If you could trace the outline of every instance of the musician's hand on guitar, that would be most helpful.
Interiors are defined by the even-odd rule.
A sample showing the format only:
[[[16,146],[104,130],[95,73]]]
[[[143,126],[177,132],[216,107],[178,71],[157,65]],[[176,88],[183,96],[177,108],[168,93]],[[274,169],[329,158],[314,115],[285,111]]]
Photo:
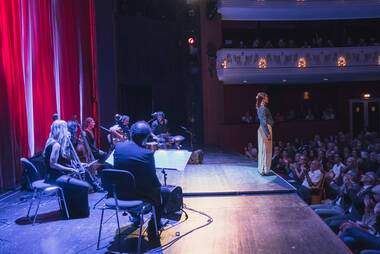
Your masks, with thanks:
[[[74,168],[67,168],[66,170],[68,174],[72,174],[76,172],[77,170]]]
[[[156,135],[152,133],[151,134],[152,139],[155,139],[153,140],[158,141],[159,139],[160,138]]]

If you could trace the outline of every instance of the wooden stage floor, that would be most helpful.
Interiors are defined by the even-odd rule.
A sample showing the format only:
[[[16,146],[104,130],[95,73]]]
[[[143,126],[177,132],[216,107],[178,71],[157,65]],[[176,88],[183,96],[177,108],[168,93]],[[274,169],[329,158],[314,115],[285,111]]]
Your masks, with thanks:
[[[184,195],[188,196],[201,195],[225,195],[248,194],[271,193],[294,192],[294,188],[280,177],[276,175],[263,177],[257,172],[257,163],[235,152],[227,152],[221,149],[215,148],[206,149],[203,164],[193,165],[188,164],[184,171],[180,171],[166,170],[168,175],[167,182],[168,185],[177,185],[182,187]],[[163,182],[163,178],[162,174],[158,169],[157,174],[161,182]]]
[[[265,177],[256,174],[255,164],[238,154],[213,149],[207,151],[203,165],[188,165],[184,172],[173,172],[169,174],[168,183],[182,186],[185,193],[184,202],[187,208],[170,217],[169,221],[161,235],[160,241],[148,242],[145,236],[143,244],[146,253],[256,253],[260,254],[311,253],[327,253],[336,254],[350,252],[324,223],[293,191],[281,178],[275,176]],[[0,253],[130,253],[136,251],[137,235],[138,231],[131,225],[127,216],[121,216],[122,235],[119,240],[115,218],[112,211],[106,211],[106,216],[111,218],[103,227],[101,245],[101,250],[96,250],[97,237],[101,210],[91,209],[89,218],[64,220],[58,212],[59,207],[56,200],[47,200],[42,203],[36,225],[32,226],[25,218],[31,193],[23,191],[15,191],[0,195]],[[94,193],[89,195],[90,208],[104,194]]]

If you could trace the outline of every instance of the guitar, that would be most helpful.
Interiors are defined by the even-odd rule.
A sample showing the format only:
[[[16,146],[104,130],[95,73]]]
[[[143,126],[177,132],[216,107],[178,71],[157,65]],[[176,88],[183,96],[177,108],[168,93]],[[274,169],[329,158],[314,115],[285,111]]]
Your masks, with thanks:
[[[115,145],[116,143],[128,141],[129,140],[128,137],[126,137],[125,133],[119,129],[120,130],[111,130],[106,128],[102,126],[100,126],[101,129],[107,132],[111,135],[111,143]]]

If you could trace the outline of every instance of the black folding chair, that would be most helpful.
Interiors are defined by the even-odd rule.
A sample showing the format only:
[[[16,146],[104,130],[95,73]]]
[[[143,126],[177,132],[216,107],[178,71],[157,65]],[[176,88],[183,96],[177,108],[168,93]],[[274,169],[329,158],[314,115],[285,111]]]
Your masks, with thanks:
[[[112,169],[104,169],[101,174],[102,186],[108,193],[111,198],[107,198],[104,205],[101,209],[102,209],[97,246],[97,249],[99,249],[104,212],[104,210],[108,209],[115,210],[116,217],[118,228],[119,236],[120,238],[120,227],[118,214],[119,210],[127,212],[131,209],[138,210],[140,218],[139,230],[138,247],[137,253],[141,253],[142,229],[144,222],[144,213],[149,205],[151,205],[153,218],[154,218],[156,233],[158,237],[157,221],[155,211],[155,207],[148,203],[141,200],[136,200],[135,189],[135,180],[133,174],[128,171],[124,170]]]
[[[45,183],[43,179],[42,180],[32,181],[31,176],[37,177],[37,179],[41,179],[40,178],[38,171],[34,165],[26,158],[20,158],[25,175],[27,179],[28,185],[33,191],[33,196],[30,202],[29,208],[26,216],[28,219],[33,204],[35,199],[38,199],[38,204],[36,208],[33,220],[33,226],[35,223],[38,211],[40,206],[41,200],[44,196],[57,195],[57,197],[60,209],[66,214],[67,219],[69,219],[69,215],[62,188],[48,183]],[[62,203],[63,205],[65,207],[62,207]]]

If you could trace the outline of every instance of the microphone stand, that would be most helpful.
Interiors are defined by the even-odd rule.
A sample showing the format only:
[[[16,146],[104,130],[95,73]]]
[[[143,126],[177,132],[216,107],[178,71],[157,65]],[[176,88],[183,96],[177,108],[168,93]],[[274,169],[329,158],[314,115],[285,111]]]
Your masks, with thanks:
[[[186,133],[190,135],[190,145],[192,153],[194,149],[193,146],[193,140],[194,134],[189,130],[185,127],[184,126],[180,126]]]
[[[155,120],[157,119],[155,118],[151,118],[147,123],[149,124]]]

